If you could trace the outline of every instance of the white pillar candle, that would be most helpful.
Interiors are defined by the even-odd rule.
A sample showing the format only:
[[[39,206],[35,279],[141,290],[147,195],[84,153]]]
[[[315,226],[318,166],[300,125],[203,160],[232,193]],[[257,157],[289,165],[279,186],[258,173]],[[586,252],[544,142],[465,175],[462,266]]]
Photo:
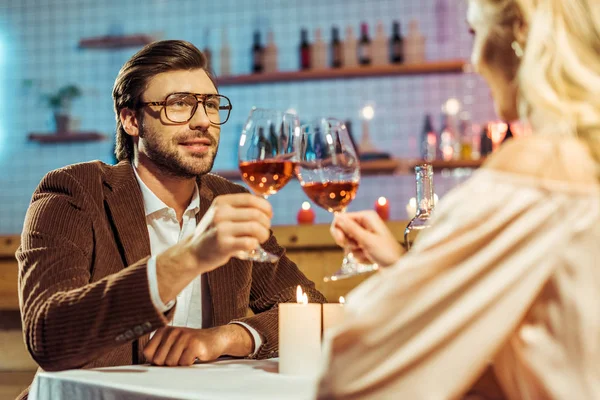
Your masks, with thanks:
[[[335,327],[343,322],[344,318],[344,298],[340,296],[339,303],[327,303],[323,304],[323,335],[330,329]]]
[[[279,372],[282,374],[308,376],[318,375],[321,355],[321,304],[308,302],[306,293],[302,293],[302,289],[298,285],[297,292],[297,303],[279,303]]]

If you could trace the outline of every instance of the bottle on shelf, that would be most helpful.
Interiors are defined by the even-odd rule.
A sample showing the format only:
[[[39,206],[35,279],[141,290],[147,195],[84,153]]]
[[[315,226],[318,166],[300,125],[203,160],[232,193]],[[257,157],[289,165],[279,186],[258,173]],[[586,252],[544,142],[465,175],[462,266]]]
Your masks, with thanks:
[[[429,228],[431,225],[430,218],[435,206],[433,184],[433,169],[431,164],[426,163],[415,166],[416,184],[416,214],[405,228],[404,237],[404,244],[407,250],[411,248],[418,234]]]
[[[277,60],[278,56],[278,50],[274,40],[274,33],[270,30],[267,35],[267,42],[266,46],[264,50],[264,71],[268,73],[275,72],[278,70]]]
[[[483,126],[480,138],[480,156],[485,158],[488,154],[492,153],[493,148],[493,144],[490,133],[489,128],[489,124],[485,123],[487,124],[483,124]]]
[[[394,21],[393,24],[392,35],[389,41],[389,52],[390,62],[395,63],[400,63],[404,62],[404,41],[401,35],[400,24],[398,21]]]
[[[419,63],[425,61],[425,38],[422,34],[419,29],[418,20],[411,20],[409,24],[409,29],[407,34],[404,40],[404,59],[406,63]]]
[[[463,160],[473,160],[473,141],[471,132],[472,128],[471,121],[469,116],[467,112],[462,112],[460,116],[458,128],[458,135],[457,139],[459,158]]]
[[[343,56],[343,66],[348,68],[354,67],[358,65],[357,54],[357,49],[358,43],[353,30],[352,26],[347,26],[345,33],[345,37],[342,48],[343,48],[342,54]]]
[[[332,37],[330,45],[330,66],[333,68],[338,68],[342,66],[342,43],[339,37],[339,31],[337,27],[332,27]]]
[[[256,30],[254,33],[253,45],[252,50],[252,72],[257,73],[263,72],[264,68],[264,49],[260,42],[260,31]]]
[[[388,48],[388,39],[386,38],[385,29],[383,24],[380,20],[376,26],[376,30],[375,35],[373,39],[372,46],[372,65],[386,65],[389,63]]]
[[[220,75],[223,76],[231,75],[231,49],[229,45],[227,34],[227,30],[225,27],[222,31],[221,47],[220,54]]]
[[[420,144],[420,156],[422,160],[428,161],[432,161],[436,159],[437,155],[437,134],[433,127],[432,119],[430,114],[426,114],[425,120],[423,128],[421,133]]]
[[[301,29],[301,40],[299,48],[300,70],[306,70],[311,68],[311,47],[308,41],[308,31],[305,29]]]
[[[316,28],[315,33],[314,42],[311,47],[311,69],[327,69],[327,46],[322,37],[321,28]]]
[[[372,60],[372,44],[368,32],[368,23],[361,23],[361,34],[360,39],[358,43],[358,60],[360,65],[367,65],[371,64]]]
[[[440,128],[439,143],[439,149],[441,154],[441,158],[445,161],[453,160],[455,157],[455,144],[456,138],[454,126],[453,121],[453,117],[443,112],[442,116],[442,120]]]
[[[211,72],[213,67],[212,58],[212,52],[210,48],[210,29],[206,27],[205,32],[205,46],[203,50],[203,54],[205,55],[207,62],[207,69]]]

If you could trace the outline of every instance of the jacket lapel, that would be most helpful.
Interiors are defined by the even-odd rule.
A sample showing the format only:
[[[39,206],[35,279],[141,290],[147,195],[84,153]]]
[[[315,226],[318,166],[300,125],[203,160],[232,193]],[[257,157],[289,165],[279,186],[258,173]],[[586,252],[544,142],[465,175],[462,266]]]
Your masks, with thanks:
[[[142,193],[134,174],[132,165],[127,161],[123,161],[110,169],[105,178],[105,207],[114,232],[121,256],[126,267],[130,265],[151,254],[149,235],[146,223]]]

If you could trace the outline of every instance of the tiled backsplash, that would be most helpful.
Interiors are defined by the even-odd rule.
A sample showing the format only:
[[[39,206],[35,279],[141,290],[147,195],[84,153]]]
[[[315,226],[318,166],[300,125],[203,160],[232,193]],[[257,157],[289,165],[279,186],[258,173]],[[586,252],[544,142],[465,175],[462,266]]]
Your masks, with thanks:
[[[429,59],[469,59],[471,41],[465,22],[465,2],[452,0],[306,0],[302,2],[277,0],[223,0],[210,2],[193,0],[148,0],[142,3],[129,0],[20,0],[0,2],[0,233],[20,233],[31,194],[43,175],[51,170],[68,164],[97,159],[112,163],[114,127],[111,92],[114,79],[120,67],[137,49],[101,50],[79,49],[77,45],[81,38],[114,34],[151,33],[165,39],[187,39],[202,48],[206,45],[205,30],[210,29],[210,45],[215,55],[219,52],[222,28],[227,29],[232,55],[232,69],[234,74],[249,73],[252,32],[260,28],[264,40],[267,30],[273,30],[279,51],[279,67],[283,70],[297,69],[300,28],[307,27],[311,40],[316,27],[323,30],[325,41],[329,42],[331,26],[337,25],[342,33],[347,25],[352,25],[356,34],[362,21],[368,22],[373,35],[375,23],[382,20],[389,34],[393,20],[401,21],[404,33],[410,19],[417,19],[427,39],[426,52]],[[449,97],[456,97],[463,101],[477,123],[494,117],[492,102],[487,88],[480,78],[463,74],[381,77],[223,87],[221,92],[229,97],[234,105],[230,121],[223,126],[219,153],[214,169],[236,169],[237,140],[243,123],[251,106],[294,108],[304,121],[320,114],[352,120],[356,138],[361,138],[359,111],[366,103],[375,105],[375,117],[369,126],[374,145],[398,157],[417,157],[417,139],[426,113],[431,113],[439,127],[440,105]],[[41,94],[75,82],[83,89],[83,96],[74,103],[73,114],[80,122],[80,130],[100,131],[112,139],[95,143],[42,145],[26,140],[29,132],[50,131],[53,127],[51,111],[40,101]],[[364,178],[351,209],[371,208],[377,197],[382,195],[391,200],[391,219],[406,219],[404,205],[414,193],[414,178],[410,176],[378,176]],[[297,182],[293,182],[280,193],[270,199],[275,209],[274,224],[293,224],[301,202],[307,200]],[[436,192],[442,196],[463,178],[435,176]],[[327,222],[332,217],[318,209],[316,222]],[[215,70],[221,68],[216,59]]]

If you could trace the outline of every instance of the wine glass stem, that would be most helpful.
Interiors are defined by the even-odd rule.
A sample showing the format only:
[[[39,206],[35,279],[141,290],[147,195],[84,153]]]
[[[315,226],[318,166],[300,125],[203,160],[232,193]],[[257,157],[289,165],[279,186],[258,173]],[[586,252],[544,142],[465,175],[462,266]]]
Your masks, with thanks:
[[[353,259],[353,255],[347,240],[346,239],[346,243],[344,246],[344,258],[345,260],[349,259]],[[333,212],[334,216],[336,216],[338,215],[346,212],[346,207],[345,207],[341,209]]]

